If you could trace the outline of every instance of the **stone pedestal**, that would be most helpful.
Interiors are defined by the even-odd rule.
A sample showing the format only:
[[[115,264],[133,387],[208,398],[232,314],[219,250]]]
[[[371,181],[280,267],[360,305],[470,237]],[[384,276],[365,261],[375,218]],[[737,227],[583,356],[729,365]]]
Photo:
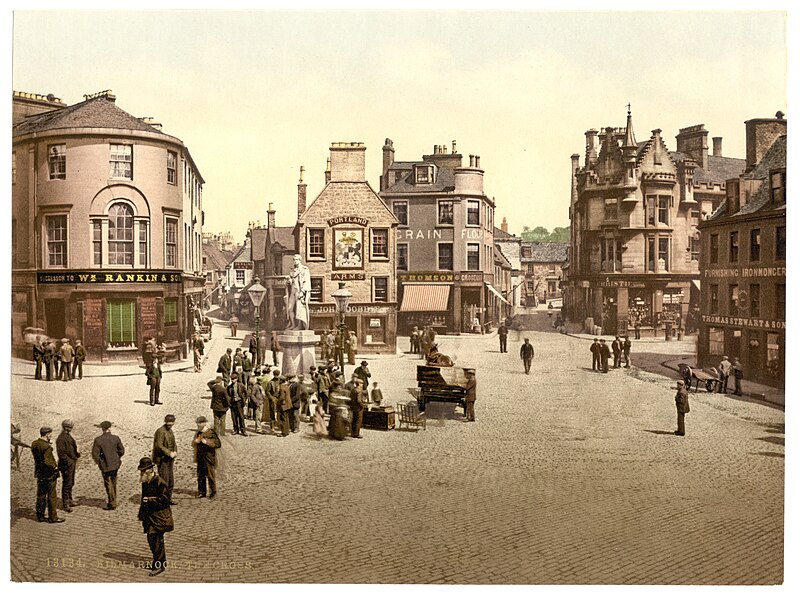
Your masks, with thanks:
[[[311,366],[316,366],[315,353],[315,347],[321,338],[312,330],[286,330],[277,337],[282,349],[282,375],[289,377],[302,373],[307,376]]]

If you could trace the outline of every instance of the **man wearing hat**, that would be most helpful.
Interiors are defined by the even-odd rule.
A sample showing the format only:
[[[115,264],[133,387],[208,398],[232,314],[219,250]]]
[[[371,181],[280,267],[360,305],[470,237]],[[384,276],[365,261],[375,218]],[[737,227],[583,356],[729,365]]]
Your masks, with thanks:
[[[164,533],[174,530],[174,523],[170,507],[171,501],[167,485],[157,472],[155,463],[149,457],[142,457],[139,463],[138,469],[140,473],[141,491],[141,498],[138,519],[142,522],[143,530],[147,535],[148,543],[153,556],[153,561],[150,567],[149,576],[155,576],[165,571],[166,567],[166,557],[164,539]]]
[[[159,401],[160,391],[160,384],[162,376],[162,372],[158,356],[154,357],[152,363],[146,367],[147,386],[150,386],[149,397],[149,402],[151,406],[162,403]]]
[[[247,388],[239,381],[239,377],[237,373],[231,373],[231,382],[227,388],[227,393],[234,430],[234,434],[239,434],[246,436],[243,410],[245,405],[245,400],[247,397]]]
[[[613,353],[613,368],[620,368],[621,364],[622,353],[623,343],[619,335],[616,335],[614,341],[613,340],[611,346]]]
[[[354,386],[350,392],[350,406],[352,414],[351,427],[351,437],[359,439],[362,438],[361,433],[361,429],[365,399],[364,398],[364,383],[361,377],[354,377]]]
[[[196,419],[197,429],[193,442],[195,459],[197,466],[198,497],[205,497],[214,498],[217,492],[215,471],[216,465],[216,450],[221,447],[221,442],[217,433],[208,426],[206,417],[201,416]]]
[[[47,521],[51,523],[61,523],[65,520],[57,517],[57,488],[58,468],[54,457],[51,443],[52,429],[45,426],[40,429],[40,438],[32,442],[31,449],[35,465],[34,471],[37,482],[36,517],[38,522],[44,522],[45,508],[48,512]]]
[[[312,377],[316,383],[317,397],[322,404],[323,413],[328,413],[329,392],[330,384],[331,383],[329,375],[328,375],[326,366],[320,366],[319,370]]]
[[[258,434],[263,434],[261,426],[264,402],[265,397],[263,388],[258,379],[254,376],[249,379],[248,390],[248,398],[253,410],[254,432]]]
[[[81,340],[77,338],[76,342],[74,358],[72,370],[72,379],[75,379],[77,373],[77,379],[82,379],[83,369],[83,363],[86,358],[86,352]]]
[[[608,373],[609,366],[608,361],[611,356],[611,352],[604,338],[601,338],[599,352],[600,350],[601,368],[602,373]]]
[[[465,373],[467,377],[465,401],[465,416],[467,422],[475,422],[475,416],[474,405],[477,397],[476,382],[474,370],[466,368]]]
[[[176,419],[175,415],[169,414],[164,417],[164,424],[155,431],[152,453],[152,461],[158,468],[158,474],[165,484],[167,488],[167,494],[169,499],[169,503],[175,505],[172,499],[172,494],[174,483],[173,467],[177,452],[176,442],[172,429]]]
[[[111,433],[112,422],[104,421],[98,426],[102,429],[102,434],[95,438],[92,450],[92,456],[99,468],[102,475],[107,497],[107,505],[103,508],[107,510],[116,510],[116,487],[117,473],[121,465],[121,458],[126,452],[119,437]]]
[[[60,379],[64,381],[70,381],[72,378],[72,363],[74,356],[74,350],[68,338],[63,338],[60,352],[61,358]]]
[[[207,385],[212,393],[211,402],[210,406],[213,413],[214,421],[214,429],[219,436],[225,436],[226,420],[227,413],[230,405],[228,398],[227,390],[222,376],[218,375],[215,379],[208,382]]]
[[[232,362],[232,349],[227,347],[226,353],[221,356],[218,363],[217,373],[220,373],[226,386],[230,383],[230,377],[232,370],[233,363]]]
[[[368,368],[368,362],[364,360],[365,361],[361,361],[361,365],[354,370],[353,375],[358,376],[362,380],[364,389],[369,388],[369,378],[372,376]]]
[[[718,393],[727,393],[727,389],[729,377],[732,369],[732,364],[729,360],[727,355],[723,356],[719,366],[719,378]]]
[[[601,371],[600,354],[600,343],[599,338],[594,338],[592,345],[590,347],[590,351],[592,355],[592,371]]]
[[[688,393],[682,380],[678,380],[676,383],[676,387],[677,391],[675,397],[675,401],[677,412],[677,429],[674,433],[678,436],[684,436],[685,434],[684,418],[686,413],[690,412]]]
[[[292,409],[290,419],[290,430],[293,434],[299,432],[300,422],[300,415],[303,404],[306,403],[308,398],[303,374],[298,374],[294,380],[290,385],[290,394],[292,402]]]
[[[523,344],[520,348],[520,357],[523,362],[525,373],[529,375],[533,357],[534,359],[534,347],[530,343],[529,338],[525,338]]]
[[[625,368],[630,368],[630,353],[632,344],[630,340],[628,335],[625,335],[623,343],[623,353],[625,361]]]
[[[281,433],[281,437],[287,437],[290,432],[290,419],[293,408],[290,387],[286,376],[279,376],[280,383],[278,396],[276,402],[277,407],[279,414]]]
[[[69,513],[76,504],[72,499],[72,490],[74,485],[76,464],[80,454],[77,449],[77,445],[75,439],[71,436],[71,432],[74,426],[72,420],[67,419],[62,422],[62,431],[56,439],[56,450],[58,457],[58,468],[62,477],[62,509]]]
[[[273,422],[277,423],[280,419],[280,411],[278,408],[278,401],[280,394],[280,388],[281,384],[280,377],[280,372],[277,368],[272,371],[272,378],[266,381],[264,385],[265,395],[267,399],[267,404],[264,410],[263,418],[267,420],[270,424],[270,432],[273,427]]]

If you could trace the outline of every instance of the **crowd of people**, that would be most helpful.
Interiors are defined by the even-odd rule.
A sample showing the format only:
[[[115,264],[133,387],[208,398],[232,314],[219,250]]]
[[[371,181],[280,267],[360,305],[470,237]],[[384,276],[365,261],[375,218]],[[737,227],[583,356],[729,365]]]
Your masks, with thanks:
[[[83,378],[83,364],[86,358],[86,352],[80,340],[75,340],[75,346],[73,347],[69,338],[63,338],[59,341],[37,337],[33,344],[33,357],[35,368],[34,379],[50,381],[56,380],[67,381]]]

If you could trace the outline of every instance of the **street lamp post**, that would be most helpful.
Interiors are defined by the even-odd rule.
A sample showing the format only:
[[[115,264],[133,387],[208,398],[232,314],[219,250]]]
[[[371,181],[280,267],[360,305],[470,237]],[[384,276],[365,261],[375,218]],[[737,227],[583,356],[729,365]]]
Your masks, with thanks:
[[[338,347],[340,372],[344,373],[344,336],[347,329],[345,323],[345,313],[349,302],[352,297],[352,293],[346,289],[344,282],[339,282],[339,287],[332,295],[336,305],[336,310],[339,315],[338,332],[339,330],[339,345]]]
[[[260,306],[265,296],[266,290],[260,283],[257,276],[252,284],[247,291],[255,309],[256,343],[257,350],[256,353],[256,362],[254,366],[262,364],[259,362],[261,353],[260,350]]]

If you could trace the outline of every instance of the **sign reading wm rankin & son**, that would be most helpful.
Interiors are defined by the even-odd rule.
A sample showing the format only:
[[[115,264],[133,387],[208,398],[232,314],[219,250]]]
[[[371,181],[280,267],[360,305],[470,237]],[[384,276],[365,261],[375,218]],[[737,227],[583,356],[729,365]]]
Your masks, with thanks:
[[[71,271],[61,272],[41,271],[37,272],[37,284],[77,284],[84,283],[149,284],[182,283],[182,272],[166,271],[155,271],[151,270],[138,272],[124,271]]]

